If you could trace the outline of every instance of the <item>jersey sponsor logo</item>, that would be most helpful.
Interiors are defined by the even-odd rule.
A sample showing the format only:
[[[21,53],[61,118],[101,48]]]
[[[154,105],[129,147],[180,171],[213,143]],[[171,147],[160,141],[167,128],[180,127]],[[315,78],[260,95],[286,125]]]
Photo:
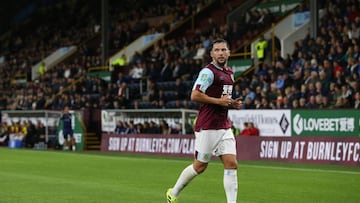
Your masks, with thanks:
[[[227,94],[231,95],[232,93],[233,85],[223,85],[223,90],[222,95],[227,95]]]
[[[200,76],[200,80],[203,82],[207,80],[208,75],[207,74],[203,74]]]

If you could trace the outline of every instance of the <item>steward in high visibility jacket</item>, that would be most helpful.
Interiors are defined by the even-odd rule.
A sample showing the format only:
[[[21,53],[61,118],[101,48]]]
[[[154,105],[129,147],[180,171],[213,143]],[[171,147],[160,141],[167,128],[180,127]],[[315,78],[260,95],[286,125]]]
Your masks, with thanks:
[[[266,51],[265,51],[267,47],[267,42],[264,38],[264,36],[261,36],[259,40],[255,45],[256,52],[258,60],[263,62],[265,60],[266,56]]]
[[[40,76],[43,76],[46,71],[46,65],[44,61],[42,61],[40,66],[38,68],[38,72]]]
[[[120,67],[125,66],[127,62],[126,57],[124,54],[123,55],[112,62],[112,66],[116,67]]]

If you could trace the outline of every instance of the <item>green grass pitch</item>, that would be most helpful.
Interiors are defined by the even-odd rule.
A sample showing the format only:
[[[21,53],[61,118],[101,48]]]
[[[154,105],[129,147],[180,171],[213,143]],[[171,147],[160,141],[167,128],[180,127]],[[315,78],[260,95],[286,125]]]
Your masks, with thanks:
[[[0,148],[0,203],[41,203],[45,202],[56,203],[165,203],[165,192],[167,188],[173,185],[182,169],[193,161],[187,158],[176,158],[102,153],[42,151]],[[285,163],[240,161],[238,172],[239,185],[238,202],[251,203],[312,202],[316,203],[360,202],[360,168],[329,165],[299,164],[289,164]],[[226,203],[222,180],[223,169],[221,163],[217,160],[213,160],[210,164],[206,172],[197,178],[184,189],[179,199],[179,203]]]

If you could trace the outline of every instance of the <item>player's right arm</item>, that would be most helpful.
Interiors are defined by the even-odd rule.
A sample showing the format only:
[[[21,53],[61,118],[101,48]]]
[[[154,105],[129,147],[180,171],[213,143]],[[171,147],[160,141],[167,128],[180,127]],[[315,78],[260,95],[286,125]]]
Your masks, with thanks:
[[[232,100],[230,97],[230,95],[224,95],[219,98],[211,97],[202,92],[198,90],[192,90],[191,96],[191,100],[194,101],[202,103],[206,103],[219,105],[224,107],[228,107],[232,105]]]
[[[232,103],[231,96],[229,95],[224,95],[219,98],[209,96],[205,93],[208,87],[211,86],[214,80],[214,76],[213,72],[209,69],[207,68],[203,68],[200,72],[198,77],[193,87],[191,94],[191,100],[196,102],[203,103],[214,104],[226,107],[230,106]]]

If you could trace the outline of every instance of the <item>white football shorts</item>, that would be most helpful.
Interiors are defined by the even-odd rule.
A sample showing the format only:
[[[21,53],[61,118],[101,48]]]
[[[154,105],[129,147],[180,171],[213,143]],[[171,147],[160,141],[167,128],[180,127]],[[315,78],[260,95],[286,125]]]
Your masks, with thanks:
[[[208,163],[211,159],[213,155],[218,156],[226,154],[231,154],[236,155],[236,144],[235,139],[233,133],[231,129],[221,129],[219,130],[202,130],[199,132],[195,132],[195,158],[201,162]]]

